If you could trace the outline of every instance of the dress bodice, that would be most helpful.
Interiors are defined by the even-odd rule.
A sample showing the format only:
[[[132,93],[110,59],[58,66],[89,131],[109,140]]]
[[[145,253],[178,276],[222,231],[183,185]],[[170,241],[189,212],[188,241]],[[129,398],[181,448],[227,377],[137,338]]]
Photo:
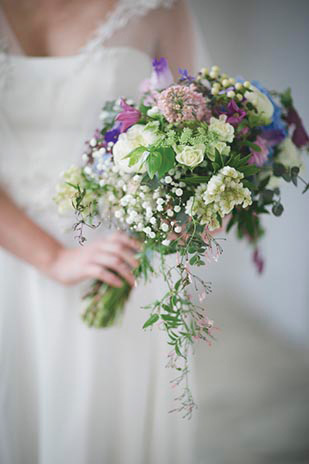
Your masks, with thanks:
[[[8,39],[0,54],[0,78],[1,82],[0,99],[0,183],[18,203],[29,212],[35,214],[40,209],[56,210],[52,200],[60,173],[74,163],[79,163],[85,140],[90,138],[99,121],[100,110],[105,101],[122,96],[137,97],[139,84],[151,71],[151,58],[154,53],[155,37],[145,31],[149,13],[172,4],[171,0],[122,0],[108,17],[105,23],[100,26],[87,45],[76,56],[58,57],[33,57],[25,56],[14,39],[2,12],[0,30],[7,31],[2,40]],[[145,39],[142,44],[137,38],[142,32]]]

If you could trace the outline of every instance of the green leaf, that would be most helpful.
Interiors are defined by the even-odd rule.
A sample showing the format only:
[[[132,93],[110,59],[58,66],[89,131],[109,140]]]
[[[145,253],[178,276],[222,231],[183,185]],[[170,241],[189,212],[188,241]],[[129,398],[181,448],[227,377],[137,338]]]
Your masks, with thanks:
[[[262,196],[264,201],[267,203],[271,203],[273,200],[274,195],[274,191],[269,189],[266,189],[261,192],[261,196]]]
[[[276,177],[281,177],[286,173],[286,169],[284,165],[280,163],[274,163],[273,166],[273,172]]]
[[[289,108],[293,106],[293,100],[291,94],[291,90],[292,89],[288,88],[281,94],[280,99],[281,103],[284,107]]]
[[[278,202],[277,202],[273,205],[272,210],[273,214],[276,216],[280,216],[283,212],[284,208],[282,204]]]
[[[157,314],[152,314],[149,318],[144,324],[143,327],[144,329],[152,325],[156,322],[158,321],[159,317],[159,315]]]
[[[219,167],[223,168],[224,166],[224,162],[222,157],[220,153],[216,148],[215,150],[215,158],[214,163],[218,165],[219,165]]]
[[[161,177],[165,175],[168,171],[174,167],[175,163],[175,155],[174,150],[170,147],[161,147],[158,151],[161,155],[161,164],[158,170],[158,174],[160,178]]]
[[[243,186],[248,188],[249,189],[253,191],[257,191],[258,189],[256,185],[255,185],[251,182],[245,179],[246,180],[242,180]]]
[[[307,183],[303,191],[302,192],[303,194],[307,192],[309,189],[309,183]]]
[[[299,167],[296,166],[291,168],[291,179],[294,185],[297,186],[298,176],[300,170]]]
[[[161,152],[157,151],[149,154],[147,160],[146,159],[147,170],[148,174],[151,179],[153,178],[155,174],[157,174],[160,169],[162,161],[162,157]]]
[[[236,216],[232,216],[228,223],[226,227],[226,232],[228,233],[233,226],[236,222],[237,221],[237,217]]]
[[[260,168],[254,165],[249,165],[242,167],[243,166],[238,167],[238,171],[242,172],[245,176],[250,176],[255,174],[259,172],[260,170]]]
[[[271,176],[267,176],[267,177],[263,179],[260,183],[258,187],[258,190],[261,191],[266,187],[269,181]]]
[[[258,145],[254,143],[247,140],[247,141],[244,142],[245,145],[250,147],[253,150],[257,152],[261,152],[261,147]]]
[[[147,151],[146,147],[142,146],[141,146],[139,147],[138,147],[133,150],[127,155],[123,158],[130,158],[129,162],[129,166],[131,166],[137,163],[140,159],[144,152]]]
[[[180,180],[188,184],[196,184],[207,183],[209,179],[209,176],[194,176],[190,177],[185,177]]]

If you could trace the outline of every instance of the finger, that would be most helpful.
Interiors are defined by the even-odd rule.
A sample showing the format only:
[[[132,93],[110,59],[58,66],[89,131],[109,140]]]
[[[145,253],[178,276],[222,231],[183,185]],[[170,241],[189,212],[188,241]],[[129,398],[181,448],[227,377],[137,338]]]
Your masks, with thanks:
[[[98,255],[96,258],[97,262],[101,262],[103,266],[112,270],[117,273],[126,280],[133,286],[135,283],[135,279],[131,271],[131,269],[122,259],[117,256],[110,254],[105,253],[107,254],[102,255]]]
[[[99,265],[95,265],[90,266],[88,271],[89,277],[98,279],[114,287],[120,287],[124,284],[123,283],[120,278],[116,276],[116,275],[105,268]]]
[[[138,260],[135,256],[136,252],[134,253],[133,253],[131,248],[129,248],[123,244],[117,244],[112,242],[108,244],[108,246],[104,245],[103,249],[105,254],[109,254],[115,256],[120,259],[133,268],[135,268],[139,265],[139,261]],[[98,255],[98,259],[100,259],[99,254]],[[97,257],[95,256],[95,261]]]
[[[128,247],[131,248],[136,251],[140,251],[142,248],[142,244],[137,240],[129,236],[123,232],[119,232],[121,231],[115,233],[110,236],[110,240],[111,242],[122,243]]]

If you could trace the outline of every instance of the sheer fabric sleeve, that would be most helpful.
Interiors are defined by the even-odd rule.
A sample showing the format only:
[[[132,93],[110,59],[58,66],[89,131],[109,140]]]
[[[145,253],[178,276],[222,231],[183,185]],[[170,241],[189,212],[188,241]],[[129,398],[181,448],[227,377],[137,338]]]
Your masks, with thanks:
[[[170,9],[165,9],[162,13],[160,32],[160,37],[155,51],[156,57],[163,56],[167,58],[174,77],[178,72],[178,68],[186,68],[190,73],[194,74],[203,66],[208,66],[211,62],[202,31],[201,26],[195,13],[192,4],[184,0],[177,0]]]

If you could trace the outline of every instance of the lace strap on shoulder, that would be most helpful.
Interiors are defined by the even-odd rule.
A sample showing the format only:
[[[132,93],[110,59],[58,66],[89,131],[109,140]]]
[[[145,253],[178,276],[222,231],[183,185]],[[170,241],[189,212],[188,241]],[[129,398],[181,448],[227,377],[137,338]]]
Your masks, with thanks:
[[[112,37],[114,33],[127,25],[133,18],[144,16],[151,10],[161,7],[169,8],[178,0],[119,0],[115,9],[111,11],[107,18],[102,25],[99,26],[94,35],[82,50],[84,53],[92,51],[103,45],[106,41]]]

